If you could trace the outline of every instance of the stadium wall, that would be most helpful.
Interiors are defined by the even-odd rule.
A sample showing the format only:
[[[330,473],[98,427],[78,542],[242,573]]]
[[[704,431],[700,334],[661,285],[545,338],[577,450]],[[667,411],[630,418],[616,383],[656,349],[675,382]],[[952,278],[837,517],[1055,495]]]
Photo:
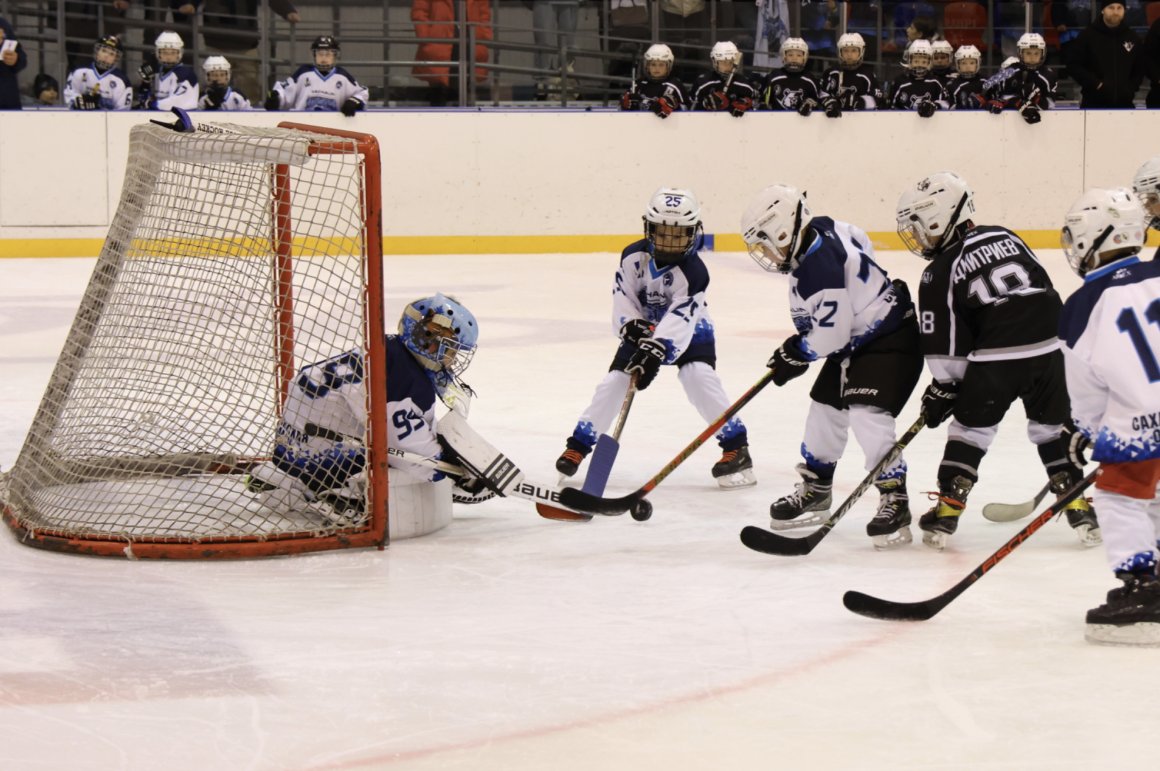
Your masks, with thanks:
[[[197,114],[195,118],[268,126],[287,119],[368,131],[380,138],[383,154],[385,251],[389,253],[525,253],[617,251],[639,233],[640,214],[651,192],[661,185],[690,187],[701,199],[706,229],[721,250],[741,250],[738,219],[752,194],[778,180],[806,188],[817,212],[851,221],[871,232],[878,248],[898,248],[892,215],[899,192],[927,173],[948,168],[964,175],[975,189],[979,220],[1012,226],[1039,248],[1055,248],[1063,212],[1087,186],[1127,186],[1137,165],[1160,151],[1160,111],[1059,111],[1047,113],[1040,125],[1028,126],[1015,113],[941,113],[926,121],[910,113],[848,114],[837,120],[780,113],[756,113],[738,120],[721,114],[679,113],[664,122],[647,113],[539,109],[491,111],[392,110],[363,113],[350,120],[336,114],[266,113]],[[131,126],[159,114],[32,111],[0,113],[0,257],[95,256],[119,200]]]

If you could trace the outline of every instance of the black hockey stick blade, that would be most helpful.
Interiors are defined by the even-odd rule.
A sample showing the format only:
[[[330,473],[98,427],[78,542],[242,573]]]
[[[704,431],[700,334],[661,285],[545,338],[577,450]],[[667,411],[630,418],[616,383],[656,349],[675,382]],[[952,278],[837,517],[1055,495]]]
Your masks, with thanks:
[[[824,535],[825,531],[820,529],[802,538],[793,538],[784,536],[756,526],[745,526],[740,534],[740,540],[747,547],[755,551],[767,554],[783,556],[803,556],[811,552]]]
[[[595,514],[608,515],[622,514],[630,509],[645,495],[640,491],[617,498],[606,498],[589,494],[578,488],[564,487],[559,491],[559,499],[561,504],[571,509]]]
[[[929,620],[993,568],[1073,500],[1078,497],[1094,482],[1097,472],[1093,471],[1066,491],[1052,504],[959,582],[943,593],[927,600],[915,602],[897,602],[874,597],[857,591],[847,591],[843,597],[843,604],[850,611],[870,618],[898,621],[920,621]]]

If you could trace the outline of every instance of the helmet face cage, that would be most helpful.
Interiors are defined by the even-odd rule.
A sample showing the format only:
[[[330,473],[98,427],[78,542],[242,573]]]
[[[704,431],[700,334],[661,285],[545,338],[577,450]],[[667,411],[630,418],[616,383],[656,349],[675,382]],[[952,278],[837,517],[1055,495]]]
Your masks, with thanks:
[[[953,58],[953,48],[950,43],[944,40],[935,41],[931,44],[932,52],[932,69],[939,71],[946,71],[951,67]]]
[[[1144,210],[1126,189],[1111,190],[1093,189],[1084,193],[1067,214],[1061,233],[1061,247],[1072,270],[1082,277],[1105,262],[1140,252],[1145,240],[1146,233]]]
[[[217,56],[213,56],[206,59],[203,67],[206,74],[207,82],[211,85],[228,86],[230,82],[232,68],[229,62],[225,57]]]
[[[744,214],[741,222],[742,236],[752,259],[763,269],[770,272],[790,273],[797,264],[797,254],[800,250],[802,235],[812,218],[806,199],[796,188],[783,185],[776,185],[766,188]]]
[[[329,72],[336,65],[340,52],[340,47],[336,39],[330,36],[320,36],[312,42],[311,47],[313,62],[316,69],[323,73]]]
[[[123,47],[118,37],[110,35],[99,39],[94,46],[94,63],[98,71],[103,72],[117,65],[122,55]]]
[[[1146,215],[1150,216],[1149,227],[1160,230],[1160,155],[1145,162],[1137,171],[1133,180],[1133,191],[1143,207]]]
[[[468,368],[476,350],[478,339],[478,326],[473,314],[452,298],[438,294],[432,297],[417,300],[407,306],[399,322],[399,334],[404,344],[424,367],[436,373],[444,373],[452,379],[456,378]]]
[[[861,66],[864,58],[865,48],[865,43],[860,33],[847,33],[840,36],[838,42],[838,55],[840,68],[847,70],[854,70]]]
[[[184,44],[182,38],[175,32],[167,31],[160,33],[155,42],[155,50],[158,61],[164,66],[172,66],[180,63],[183,55]]]
[[[789,72],[796,73],[804,70],[808,59],[808,46],[804,39],[791,37],[783,41],[780,52],[784,69]]]
[[[643,57],[646,75],[651,79],[658,80],[667,77],[671,72],[675,59],[673,52],[666,44],[655,44],[648,48]]]
[[[979,73],[981,61],[981,53],[978,48],[973,45],[965,45],[958,48],[954,54],[955,68],[959,75],[966,77],[971,77]]]
[[[1042,64],[1046,55],[1046,41],[1039,33],[1026,33],[1019,38],[1017,43],[1018,59],[1026,68],[1035,69]]]
[[[710,57],[714,71],[722,75],[728,75],[738,70],[742,61],[741,51],[732,42],[724,41],[715,44],[711,50]]]
[[[657,258],[658,264],[674,264],[693,254],[700,247],[702,228],[699,203],[691,191],[674,188],[661,188],[653,194],[643,216],[644,230],[650,254]]]

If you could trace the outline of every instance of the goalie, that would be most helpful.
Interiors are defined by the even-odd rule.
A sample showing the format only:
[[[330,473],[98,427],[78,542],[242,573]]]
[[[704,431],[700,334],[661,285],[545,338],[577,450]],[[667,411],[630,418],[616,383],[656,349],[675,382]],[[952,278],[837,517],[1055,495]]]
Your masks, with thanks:
[[[337,512],[362,511],[365,494],[365,448],[367,392],[362,351],[355,349],[301,368],[290,390],[276,434],[272,459],[254,468],[246,481],[249,491],[266,495],[264,502],[274,508],[304,509],[317,500],[332,505]],[[442,399],[460,424],[472,391],[460,378],[472,360],[478,342],[478,324],[471,312],[452,297],[440,294],[410,302],[400,318],[397,335],[386,336],[386,349],[388,447],[424,459],[443,459],[444,444],[436,432],[435,399]],[[456,481],[455,501],[474,503],[492,496],[480,479],[466,475]],[[392,454],[387,463],[402,472],[429,481],[438,481],[445,476],[430,465],[412,462]]]

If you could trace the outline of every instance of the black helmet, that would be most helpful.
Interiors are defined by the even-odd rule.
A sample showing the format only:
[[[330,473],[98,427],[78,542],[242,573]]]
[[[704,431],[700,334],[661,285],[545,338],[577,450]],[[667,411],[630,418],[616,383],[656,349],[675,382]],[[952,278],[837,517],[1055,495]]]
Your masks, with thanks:
[[[124,48],[122,43],[116,35],[107,35],[98,39],[95,44],[95,48],[106,47],[112,48],[119,54],[124,54]]]
[[[336,51],[336,53],[340,51],[340,45],[333,36],[318,36],[311,45],[311,51],[328,50]]]

